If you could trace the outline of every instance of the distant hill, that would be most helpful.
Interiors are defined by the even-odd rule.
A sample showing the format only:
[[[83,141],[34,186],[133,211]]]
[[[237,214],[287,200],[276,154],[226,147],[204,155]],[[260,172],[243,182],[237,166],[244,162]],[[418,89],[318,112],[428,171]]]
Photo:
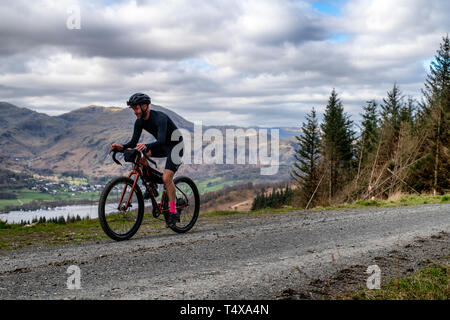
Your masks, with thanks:
[[[82,108],[57,116],[50,116],[27,109],[18,107],[6,102],[0,102],[0,168],[18,171],[24,170],[35,171],[44,171],[48,173],[77,172],[83,175],[100,177],[121,173],[129,169],[129,165],[121,168],[113,163],[108,155],[109,147],[113,142],[125,143],[131,138],[135,115],[128,109],[113,107],[90,106]],[[206,178],[217,175],[225,175],[231,173],[247,181],[254,181],[257,177],[259,171],[257,165],[192,165],[182,165],[180,172],[199,178]],[[259,177],[271,180],[275,178],[280,180],[288,177],[287,167],[293,160],[295,128],[280,128],[280,164],[284,165],[280,171],[280,175],[276,177]],[[164,107],[152,105],[153,109],[165,112],[175,123],[178,127],[193,132],[194,124]],[[239,128],[233,125],[228,126],[203,126],[204,130],[213,127],[218,129],[224,133],[226,128]],[[144,131],[140,141],[150,141],[154,138]],[[160,160],[161,165],[165,162]]]

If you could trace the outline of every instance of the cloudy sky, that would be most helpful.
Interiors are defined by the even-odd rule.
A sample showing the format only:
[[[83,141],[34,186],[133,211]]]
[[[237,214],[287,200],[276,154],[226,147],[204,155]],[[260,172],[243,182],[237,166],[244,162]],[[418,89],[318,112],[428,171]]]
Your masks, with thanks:
[[[380,101],[396,81],[404,94],[418,98],[430,63],[444,35],[450,31],[450,0],[334,0],[322,1],[272,0],[233,0],[65,1],[0,0],[0,100],[54,115],[89,105],[116,106],[126,107],[125,101],[133,92],[145,92],[151,96],[153,103],[169,108],[189,120],[211,125],[233,124],[247,126],[298,126],[312,107],[323,112],[330,92],[334,87],[343,101],[345,109],[356,121],[365,101],[374,98]],[[77,9],[80,17],[78,30]]]

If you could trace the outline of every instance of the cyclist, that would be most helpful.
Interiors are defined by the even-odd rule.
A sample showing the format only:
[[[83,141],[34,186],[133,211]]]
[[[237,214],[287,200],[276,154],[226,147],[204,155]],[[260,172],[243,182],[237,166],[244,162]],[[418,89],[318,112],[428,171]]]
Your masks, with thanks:
[[[173,178],[182,161],[174,161],[172,153],[172,149],[179,143],[184,143],[181,135],[178,141],[171,141],[172,133],[178,128],[170,118],[165,113],[151,109],[151,99],[148,95],[141,93],[134,93],[127,102],[127,105],[132,108],[137,118],[134,125],[134,132],[131,140],[127,143],[122,145],[114,142],[110,147],[110,151],[117,150],[122,151],[128,149],[135,148],[140,151],[146,152],[149,157],[167,157],[165,167],[162,178],[169,198],[169,213],[167,216],[167,225],[170,227],[174,226],[179,219],[179,214],[176,209],[176,192]],[[144,129],[155,137],[156,141],[149,144],[138,143],[143,129]],[[144,195],[145,199],[151,198],[147,190]],[[178,160],[184,155],[182,147],[179,156]],[[148,166],[148,162],[144,161],[144,166]]]

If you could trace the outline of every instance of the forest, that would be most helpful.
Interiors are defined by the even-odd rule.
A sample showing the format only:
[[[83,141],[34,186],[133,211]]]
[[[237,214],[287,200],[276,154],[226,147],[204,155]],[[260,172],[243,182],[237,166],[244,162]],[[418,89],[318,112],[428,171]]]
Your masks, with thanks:
[[[450,136],[450,44],[448,34],[443,39],[430,66],[419,99],[404,95],[399,85],[395,82],[381,102],[371,98],[362,108],[362,122],[357,125],[345,111],[343,104],[335,88],[331,92],[321,122],[314,107],[301,125],[300,135],[296,136],[297,147],[291,171],[291,176],[297,186],[293,200],[296,205],[308,208],[315,206],[354,202],[359,200],[386,199],[399,192],[416,194],[429,193],[434,195],[448,193],[450,188],[449,140]]]

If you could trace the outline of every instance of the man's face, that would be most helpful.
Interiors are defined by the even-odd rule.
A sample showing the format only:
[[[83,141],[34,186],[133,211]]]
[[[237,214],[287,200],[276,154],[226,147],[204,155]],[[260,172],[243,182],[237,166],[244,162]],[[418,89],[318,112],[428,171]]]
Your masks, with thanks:
[[[139,118],[140,118],[144,116],[142,113],[142,112],[143,109],[145,113],[146,112],[148,107],[146,104],[144,105],[142,105],[142,110],[141,109],[141,105],[135,105],[130,107],[133,109],[134,113],[138,119]]]

